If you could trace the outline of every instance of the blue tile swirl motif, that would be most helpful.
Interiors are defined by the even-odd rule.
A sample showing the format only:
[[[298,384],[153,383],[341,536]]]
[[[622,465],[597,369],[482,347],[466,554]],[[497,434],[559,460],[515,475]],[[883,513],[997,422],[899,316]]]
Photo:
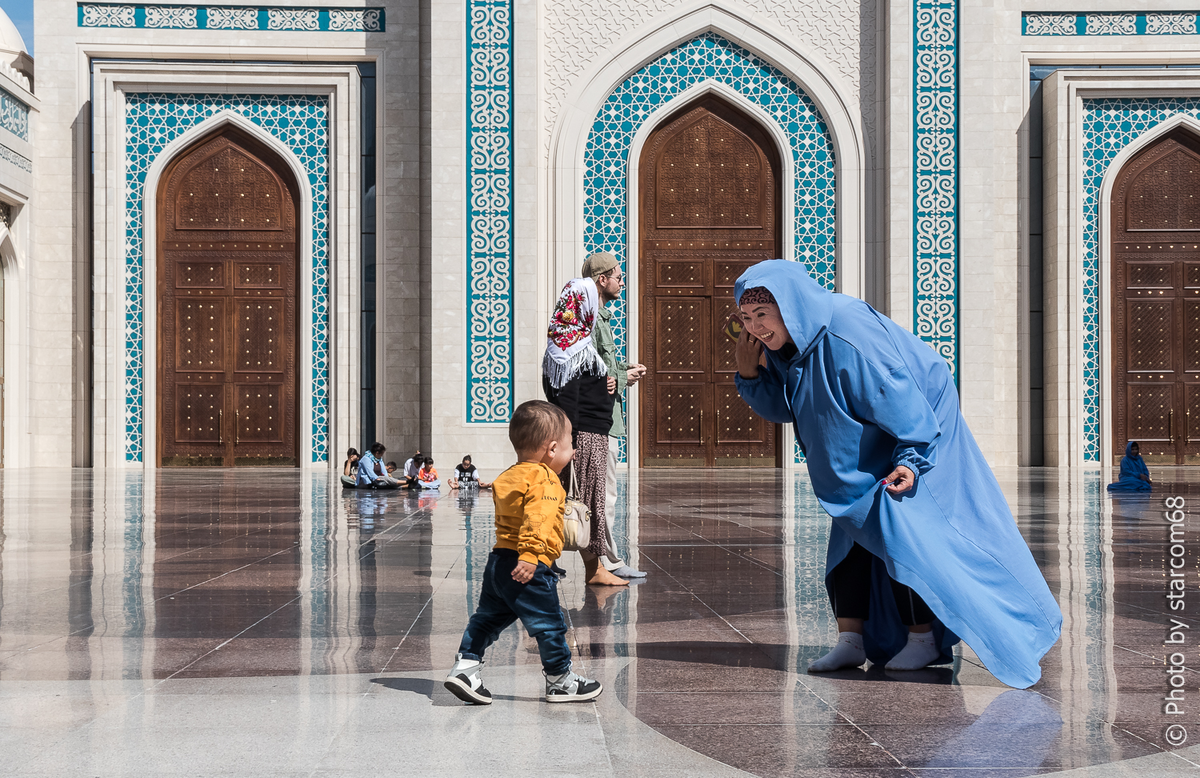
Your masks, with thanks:
[[[144,269],[147,253],[144,242],[145,188],[147,172],[162,150],[183,133],[226,109],[241,115],[292,149],[306,173],[312,197],[312,229],[311,324],[312,462],[328,462],[329,428],[329,280],[328,191],[329,105],[326,97],[302,95],[244,95],[132,93],[126,99],[126,264],[124,316],[126,353],[125,376],[125,460],[132,463],[144,461],[145,360],[145,310]]]
[[[958,382],[959,337],[958,270],[959,241],[958,120],[958,0],[937,0],[914,4],[914,65],[913,114],[914,228],[913,233],[914,333],[930,344],[948,363]]]
[[[467,423],[506,423],[513,412],[513,205],[514,177],[512,148],[513,130],[512,0],[469,0],[467,7],[467,242]]]
[[[1140,98],[1083,99],[1083,347],[1084,461],[1099,462],[1101,439],[1100,393],[1101,381],[1101,349],[1108,346],[1100,343],[1100,189],[1113,159],[1125,148],[1149,130],[1180,113],[1200,121],[1200,98],[1148,97]]]

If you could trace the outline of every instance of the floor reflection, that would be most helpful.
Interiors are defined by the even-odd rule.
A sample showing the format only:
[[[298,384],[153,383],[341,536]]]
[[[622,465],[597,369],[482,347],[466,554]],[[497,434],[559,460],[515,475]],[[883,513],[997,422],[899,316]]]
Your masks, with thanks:
[[[892,675],[876,667],[817,677],[804,672],[837,635],[823,585],[827,523],[804,476],[772,471],[642,471],[624,480],[612,533],[650,577],[624,590],[586,587],[577,555],[563,560],[571,574],[560,586],[578,662],[604,670],[612,699],[655,732],[687,748],[757,775],[791,775],[835,767],[878,776],[973,769],[1018,776],[1164,754],[1175,747],[1163,734],[1174,723],[1200,734],[1200,685],[1192,668],[1184,670],[1184,715],[1164,715],[1162,698],[1168,691],[1166,626],[1177,618],[1192,660],[1200,545],[1190,522],[1184,540],[1188,589],[1182,610],[1172,610],[1166,597],[1170,552],[1161,499],[1170,494],[1200,505],[1200,471],[1163,468],[1153,494],[1108,497],[1098,472],[1048,470],[1003,470],[1001,481],[1023,534],[1064,610],[1064,635],[1043,663],[1043,680],[1029,691],[1010,690],[996,682],[965,645],[949,667]],[[33,683],[132,682],[145,691],[188,680],[369,676],[378,692],[454,710],[437,683],[472,609],[493,536],[491,494],[474,490],[427,494],[342,491],[335,479],[292,471],[164,471],[152,474],[79,470],[67,487],[42,472],[0,471],[0,737],[6,730],[5,690]],[[512,630],[488,653],[488,669],[504,678],[537,671],[536,646]],[[537,692],[536,684],[507,697],[518,702]],[[1190,751],[1178,751],[1178,765],[1192,769]]]

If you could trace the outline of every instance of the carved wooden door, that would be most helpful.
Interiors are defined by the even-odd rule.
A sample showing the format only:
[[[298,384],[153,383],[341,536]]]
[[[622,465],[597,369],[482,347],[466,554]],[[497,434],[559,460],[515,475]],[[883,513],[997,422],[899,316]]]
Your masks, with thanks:
[[[296,344],[297,220],[295,189],[290,174],[274,153],[233,130],[199,142],[168,169],[158,194],[159,449],[161,466],[297,465],[298,461]]]
[[[1169,134],[1130,161],[1118,178],[1112,197],[1113,347],[1113,461],[1119,463],[1128,440],[1137,441],[1143,457],[1150,463],[1189,464],[1200,462],[1200,140],[1182,130]]]
[[[734,312],[733,285],[739,275],[753,263],[780,256],[778,159],[772,142],[755,122],[717,98],[706,98],[683,109],[652,134],[641,156],[639,182],[639,266],[642,331],[642,360],[648,367],[642,391],[641,453],[644,466],[774,465],[777,461],[777,428],[754,414],[736,392],[734,342],[722,332]]]

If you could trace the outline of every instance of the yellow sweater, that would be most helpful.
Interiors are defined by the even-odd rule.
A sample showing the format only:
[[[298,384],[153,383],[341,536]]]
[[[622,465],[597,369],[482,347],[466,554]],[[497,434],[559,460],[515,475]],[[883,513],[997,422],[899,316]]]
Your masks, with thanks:
[[[566,494],[557,475],[545,464],[519,462],[497,477],[492,486],[496,514],[495,521],[497,541],[495,547],[518,551],[521,560],[536,565],[539,561],[549,566],[561,555],[564,541],[563,520]]]

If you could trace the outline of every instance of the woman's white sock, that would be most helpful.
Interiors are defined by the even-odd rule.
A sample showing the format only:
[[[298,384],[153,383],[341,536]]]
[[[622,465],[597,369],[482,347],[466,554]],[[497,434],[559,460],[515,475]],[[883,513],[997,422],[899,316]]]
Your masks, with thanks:
[[[833,649],[821,658],[811,663],[808,672],[829,672],[844,668],[861,666],[866,660],[862,635],[854,632],[840,632],[837,643]]]
[[[904,649],[889,661],[884,667],[888,670],[916,670],[926,667],[940,656],[940,651],[936,643],[932,631],[924,633],[909,632],[907,644]]]

